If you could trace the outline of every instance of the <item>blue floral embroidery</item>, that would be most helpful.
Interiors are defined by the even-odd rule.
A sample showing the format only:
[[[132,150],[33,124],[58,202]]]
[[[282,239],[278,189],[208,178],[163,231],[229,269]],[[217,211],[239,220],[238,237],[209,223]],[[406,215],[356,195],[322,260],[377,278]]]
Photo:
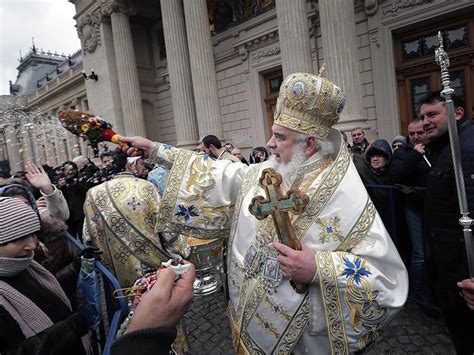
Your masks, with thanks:
[[[356,257],[353,264],[347,257],[343,257],[343,260],[346,267],[345,268],[342,274],[342,276],[346,276],[346,278],[348,278],[353,277],[356,283],[360,285],[360,281],[361,277],[371,275],[371,272],[366,269],[362,264],[363,264],[361,259]]]
[[[166,150],[172,149],[170,148],[172,147],[168,144],[162,144],[163,149]]]
[[[178,217],[179,220],[179,217],[184,217],[184,219],[187,223],[189,221],[191,217],[195,217],[199,216],[199,213],[194,210],[195,206],[194,205],[190,205],[187,209],[184,205],[180,204],[179,206],[178,204],[179,210],[176,214],[174,215]]]

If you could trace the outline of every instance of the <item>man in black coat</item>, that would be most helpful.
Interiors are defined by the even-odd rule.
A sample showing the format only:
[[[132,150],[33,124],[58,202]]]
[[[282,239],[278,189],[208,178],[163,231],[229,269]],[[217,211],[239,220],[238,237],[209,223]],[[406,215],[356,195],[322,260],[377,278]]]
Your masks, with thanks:
[[[458,354],[474,354],[474,343],[472,339],[474,324],[474,283],[469,278],[467,258],[463,234],[458,221],[460,217],[458,200],[448,130],[448,117],[445,104],[445,99],[441,97],[439,92],[434,92],[423,99],[420,111],[420,117],[430,142],[427,147],[430,152],[429,159],[433,165],[428,177],[425,204],[425,212],[426,224],[429,229],[429,239],[435,270],[435,284],[441,308]],[[474,210],[474,122],[464,115],[464,103],[458,97],[453,97],[459,137],[462,165],[469,212]]]
[[[408,126],[408,135],[405,139],[401,141],[401,146],[394,151],[390,168],[390,177],[393,184],[403,185],[404,207],[405,216],[408,227],[411,243],[411,269],[412,285],[414,290],[415,300],[425,313],[432,316],[439,316],[439,310],[435,305],[428,281],[428,275],[426,257],[427,253],[426,246],[426,235],[424,232],[423,220],[424,208],[424,200],[425,192],[419,188],[426,187],[427,178],[430,171],[430,167],[425,155],[425,144],[427,141],[427,136],[424,130],[422,121],[418,119],[411,122]]]
[[[363,155],[366,151],[370,145],[365,136],[365,133],[361,127],[357,127],[351,130],[351,136],[353,145],[351,146],[351,150],[354,155]]]

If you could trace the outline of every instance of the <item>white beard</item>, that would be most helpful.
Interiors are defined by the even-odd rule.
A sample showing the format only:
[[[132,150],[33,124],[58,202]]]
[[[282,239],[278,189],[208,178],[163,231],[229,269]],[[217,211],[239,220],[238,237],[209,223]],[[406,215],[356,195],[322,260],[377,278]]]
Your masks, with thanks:
[[[304,152],[304,145],[300,146],[296,145],[294,153],[292,158],[289,163],[282,163],[277,161],[274,154],[270,156],[269,161],[270,167],[277,171],[281,175],[283,179],[283,186],[285,190],[290,187],[296,175],[296,171],[299,167],[305,163],[306,159]]]

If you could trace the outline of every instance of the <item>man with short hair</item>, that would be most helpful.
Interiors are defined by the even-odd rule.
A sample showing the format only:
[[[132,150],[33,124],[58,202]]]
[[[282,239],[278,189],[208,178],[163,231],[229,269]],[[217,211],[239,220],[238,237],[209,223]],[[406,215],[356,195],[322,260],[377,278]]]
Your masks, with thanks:
[[[242,154],[240,149],[238,148],[233,148],[231,152],[231,154],[237,157],[243,163],[247,165],[248,165],[248,163],[244,156]]]
[[[365,136],[365,133],[361,127],[358,127],[351,130],[352,143],[351,150],[353,154],[358,155],[363,155],[369,146],[370,145]]]
[[[270,160],[248,166],[220,160],[216,161],[189,151],[150,141],[141,137],[122,137],[123,141],[147,152],[153,160],[164,160],[172,164],[168,184],[164,193],[160,218],[161,228],[171,231],[188,232],[198,238],[229,238],[227,265],[230,301],[228,311],[236,353],[303,354],[309,350],[313,353],[352,353],[360,350],[373,341],[381,329],[405,302],[408,290],[407,273],[399,256],[359,178],[339,132],[332,127],[339,119],[345,100],[341,89],[325,78],[305,73],[296,73],[288,76],[282,84],[276,107],[272,135],[267,145],[274,153]],[[275,225],[270,217],[257,219],[249,210],[249,205],[267,200],[265,189],[260,184],[270,184],[269,178],[262,179],[262,171],[271,167],[281,174],[283,194],[291,188],[298,188],[309,196],[309,202],[302,214],[290,216],[296,237],[301,241],[302,249],[296,250],[280,243]],[[291,285],[295,282],[307,285],[299,294]],[[134,148],[127,151],[133,155]]]
[[[429,152],[429,159],[432,165],[427,181],[427,188],[425,202],[425,219],[426,225],[429,229],[429,238],[436,278],[435,283],[438,299],[450,333],[453,339],[457,354],[474,354],[474,343],[472,339],[474,324],[474,283],[469,277],[466,249],[463,234],[459,223],[460,213],[448,129],[448,115],[444,99],[437,90],[421,100],[420,117],[423,123],[423,127],[430,142],[426,145]],[[453,94],[454,111],[459,138],[461,158],[468,209],[471,213],[474,209],[474,122],[465,115],[464,102]],[[460,292],[465,300],[459,296]]]
[[[101,168],[106,169],[107,169],[112,165],[113,161],[113,153],[108,151],[107,151],[100,154],[101,166]]]
[[[427,254],[427,247],[426,232],[423,223],[425,191],[421,188],[425,188],[430,168],[426,159],[426,151],[427,135],[423,127],[423,123],[420,119],[416,119],[408,124],[408,136],[402,141],[402,145],[394,152],[390,169],[390,178],[394,184],[403,185],[401,191],[404,197],[404,211],[410,237],[411,241],[411,274],[415,300],[421,309],[429,316],[439,316],[439,310],[435,303],[428,280],[428,273],[426,256]]]
[[[208,135],[203,138],[202,142],[202,151],[209,156],[213,158],[218,160],[222,160],[226,159],[235,162],[240,162],[240,160],[234,156],[224,147],[222,145],[219,139],[214,135]]]

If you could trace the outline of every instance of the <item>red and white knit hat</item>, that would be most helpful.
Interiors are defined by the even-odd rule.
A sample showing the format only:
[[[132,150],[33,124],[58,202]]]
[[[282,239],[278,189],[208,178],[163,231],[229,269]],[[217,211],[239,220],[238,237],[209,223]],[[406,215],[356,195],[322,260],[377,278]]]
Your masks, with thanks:
[[[39,231],[41,227],[38,215],[34,211],[34,210],[18,198],[0,197],[0,245],[10,242],[33,233]]]

